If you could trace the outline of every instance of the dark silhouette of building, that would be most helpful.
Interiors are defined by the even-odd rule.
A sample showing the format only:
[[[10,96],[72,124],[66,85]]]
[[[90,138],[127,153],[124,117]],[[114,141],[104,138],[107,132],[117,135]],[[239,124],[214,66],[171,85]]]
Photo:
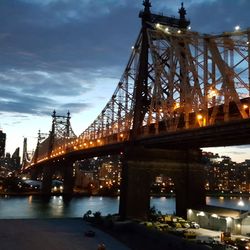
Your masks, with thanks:
[[[19,147],[17,148],[16,149],[12,155],[11,160],[13,170],[17,170],[20,169],[20,149]]]
[[[6,134],[2,132],[4,131],[0,130],[0,158],[4,158],[5,154],[5,148],[6,138]]]

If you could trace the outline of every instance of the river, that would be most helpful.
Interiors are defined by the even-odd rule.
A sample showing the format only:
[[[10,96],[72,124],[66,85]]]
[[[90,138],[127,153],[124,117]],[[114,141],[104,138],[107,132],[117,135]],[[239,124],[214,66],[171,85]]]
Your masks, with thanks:
[[[119,204],[119,197],[102,197],[98,196],[84,197],[74,197],[70,200],[66,200],[61,196],[52,196],[46,199],[39,196],[0,196],[0,219],[5,219],[9,218],[13,219],[18,218],[59,218],[82,217],[84,213],[89,210],[93,212],[100,211],[102,215],[113,214],[118,212]],[[250,198],[238,198],[206,197],[206,204],[211,205],[232,208],[238,208],[242,210],[250,210]],[[175,198],[167,198],[163,197],[159,198],[151,197],[151,207],[154,206],[158,210],[165,214],[173,214],[175,211]],[[240,200],[242,200],[241,206],[238,205]]]

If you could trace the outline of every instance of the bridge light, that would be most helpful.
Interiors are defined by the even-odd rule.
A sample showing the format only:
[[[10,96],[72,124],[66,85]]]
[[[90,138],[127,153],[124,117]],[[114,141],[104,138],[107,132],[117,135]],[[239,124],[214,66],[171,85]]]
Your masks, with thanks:
[[[188,26],[188,30],[191,30],[191,26]]]
[[[181,30],[178,30],[177,33],[180,34],[181,32]]]
[[[156,25],[157,30],[158,29],[162,26],[158,23]]]
[[[238,25],[237,25],[234,27],[235,31],[239,31],[240,30],[240,26]]]
[[[210,88],[208,91],[208,98],[212,98],[217,96],[218,94],[218,90],[214,88]]]
[[[84,143],[84,146],[88,145],[86,144],[88,143]]]
[[[165,32],[169,33],[167,32],[169,32],[169,28],[167,26],[165,29]]]
[[[197,117],[198,120],[202,120],[203,118],[204,117],[200,114],[198,114]]]
[[[90,141],[90,145],[94,144],[92,143],[94,142]]]
[[[245,110],[248,109],[248,105],[244,104],[243,106],[243,110],[244,108]]]
[[[123,134],[122,132],[120,135],[120,136],[122,139],[124,135]]]
[[[100,139],[97,139],[97,143],[100,143],[101,142]]]
[[[180,108],[180,103],[178,102],[177,101],[174,105],[174,110]]]

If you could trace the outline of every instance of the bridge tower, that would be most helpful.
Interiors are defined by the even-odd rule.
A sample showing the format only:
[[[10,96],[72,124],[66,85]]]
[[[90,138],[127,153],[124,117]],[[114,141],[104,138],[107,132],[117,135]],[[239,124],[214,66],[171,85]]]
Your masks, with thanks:
[[[174,28],[182,30],[186,30],[190,23],[186,18],[186,11],[182,3],[179,11],[180,19],[166,17],[159,15],[153,14],[150,10],[151,6],[151,2],[148,0],[143,1],[144,10],[140,12],[139,16],[141,19],[142,26],[141,31],[141,47],[138,65],[139,65],[138,73],[135,82],[134,104],[133,117],[133,123],[132,127],[131,140],[135,139],[142,133],[141,129],[143,126],[143,122],[145,115],[148,111],[151,100],[148,89],[148,78],[150,77],[149,58],[149,50],[148,29],[152,29],[151,28],[149,23],[156,23],[158,22]],[[183,64],[180,70],[181,70],[182,85],[184,85],[185,73],[185,65]],[[182,52],[183,62],[185,62],[185,56]],[[181,45],[184,46],[184,44]]]
[[[27,138],[25,137],[23,141],[23,147],[22,162],[22,169],[24,169],[26,165],[27,165],[29,161],[27,147]]]
[[[47,157],[49,158],[53,157],[53,153],[56,148],[72,139],[76,137],[71,127],[70,120],[70,113],[68,110],[67,116],[57,115],[55,109],[52,114],[52,125],[51,130],[47,139],[48,140],[47,151]],[[71,193],[73,189],[73,163],[69,161],[64,161],[61,167],[61,171],[63,176],[64,182],[64,193]],[[43,172],[43,179],[42,192],[45,194],[50,194],[52,185],[52,179],[56,166],[57,168],[58,162],[53,160],[53,163],[49,163],[49,165],[44,165]]]
[[[141,133],[140,129],[142,126],[143,119],[148,108],[150,101],[148,94],[148,52],[149,48],[147,32],[148,25],[147,23],[151,18],[151,14],[150,10],[151,4],[149,0],[145,0],[143,3],[144,7],[144,11],[140,13],[140,17],[142,21],[142,33],[141,50],[139,60],[139,68],[137,77],[135,81],[135,99],[134,110],[133,123],[131,139],[133,140]]]
[[[121,195],[119,212],[122,218],[147,218],[150,206],[150,186],[156,176],[161,173],[169,176],[175,180],[176,192],[176,211],[178,215],[186,217],[186,208],[198,205],[203,205],[205,202],[205,194],[203,188],[202,170],[200,162],[201,158],[201,151],[198,149],[181,149],[149,148],[136,144],[136,139],[142,136],[145,125],[144,119],[150,108],[153,102],[160,107],[160,99],[153,100],[149,93],[149,87],[148,79],[153,78],[150,74],[151,67],[149,61],[149,50],[150,48],[148,34],[148,30],[152,28],[152,23],[165,25],[172,28],[181,30],[182,32],[186,30],[190,23],[186,18],[186,11],[182,3],[179,12],[179,19],[160,15],[153,14],[150,9],[151,5],[149,0],[143,1],[144,9],[139,15],[142,21],[140,51],[138,66],[138,70],[135,82],[132,131],[131,130],[130,141],[124,151],[123,158]],[[187,77],[186,56],[183,49],[180,56],[181,60],[179,71],[180,78],[181,98],[184,101],[187,97],[189,84]],[[179,46],[184,47],[185,45],[180,38]],[[197,196],[191,195],[195,192],[199,192]],[[188,124],[188,117],[186,121]]]

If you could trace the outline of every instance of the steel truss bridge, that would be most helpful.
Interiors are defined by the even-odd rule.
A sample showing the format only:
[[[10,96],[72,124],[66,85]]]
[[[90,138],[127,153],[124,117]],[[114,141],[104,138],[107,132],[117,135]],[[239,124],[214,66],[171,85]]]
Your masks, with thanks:
[[[70,113],[65,116],[59,116],[54,112],[52,116],[52,128],[48,135],[43,136],[39,132],[37,147],[31,159],[24,158],[23,169],[27,169],[52,159],[64,157],[73,152],[87,150],[91,148],[97,148],[132,141],[148,141],[152,138],[167,137],[201,130],[206,128],[237,121],[249,123],[250,108],[250,72],[249,68],[250,60],[250,30],[229,32],[216,35],[203,34],[189,30],[189,22],[185,17],[186,12],[183,6],[179,9],[180,19],[172,18],[150,13],[150,1],[144,1],[144,10],[139,13],[142,20],[142,28],[132,50],[128,63],[116,88],[108,103],[89,127],[78,136],[74,134],[70,124]]]
[[[141,29],[121,78],[112,96],[102,111],[87,129],[78,136],[73,132],[70,122],[70,112],[66,116],[58,115],[54,111],[52,115],[52,127],[48,134],[44,134],[39,131],[37,145],[32,157],[28,157],[27,150],[27,139],[24,143],[23,163],[22,172],[29,172],[39,169],[43,169],[43,183],[45,192],[50,192],[52,173],[52,167],[60,164],[64,166],[64,180],[67,184],[69,193],[72,185],[72,162],[86,158],[102,155],[124,153],[123,160],[120,208],[119,213],[124,217],[131,217],[146,218],[149,207],[149,200],[148,195],[150,179],[149,172],[156,174],[160,170],[172,174],[179,183],[176,188],[176,211],[178,215],[184,215],[188,207],[204,204],[205,196],[202,190],[202,171],[199,163],[199,147],[222,146],[250,144],[250,30],[238,30],[215,35],[194,32],[189,29],[190,22],[186,18],[186,11],[182,5],[179,11],[179,18],[174,18],[152,13],[150,0],[143,0],[144,9],[139,13],[142,23]],[[195,197],[189,194],[200,192]]]
[[[125,164],[129,170],[123,169],[124,182],[130,182],[134,188],[141,184],[138,180],[130,177],[138,171],[137,167],[142,162],[149,167],[149,163],[161,168],[161,162],[156,163],[156,159],[160,158],[162,162],[171,160],[173,165],[179,160],[180,152],[166,151],[167,158],[155,149],[198,149],[202,147],[250,144],[250,30],[240,30],[214,35],[193,32],[188,28],[190,23],[186,18],[186,11],[182,5],[179,11],[179,18],[174,18],[152,13],[150,9],[151,5],[149,0],[144,0],[144,8],[139,15],[142,21],[142,26],[125,69],[112,96],[102,111],[87,129],[77,136],[73,132],[70,122],[70,112],[65,116],[58,116],[54,110],[52,117],[52,128],[48,135],[39,132],[37,146],[32,157],[28,158],[24,152],[22,171],[29,171],[69,160],[74,161],[90,157],[114,153],[119,153],[135,146],[154,149],[150,151],[146,149],[144,156],[139,149],[131,150]],[[202,201],[190,197],[189,193],[197,192],[197,186],[191,186],[195,175],[197,181],[201,175],[197,166],[195,153],[187,153],[183,160],[179,162],[179,173],[184,174],[179,179],[190,179],[183,184],[187,187],[186,194],[182,196],[183,190],[179,189],[179,195],[184,199],[176,199],[177,213],[182,214],[187,207]],[[120,208],[125,215],[127,210],[129,215],[140,217],[148,206],[148,199],[144,190],[136,197],[134,191],[125,183]],[[143,205],[137,203],[137,212],[132,211],[129,205],[134,204],[142,195]],[[186,161],[192,161],[190,173],[183,171],[186,167]],[[146,173],[142,168],[142,179],[147,181]],[[153,162],[147,153],[152,154]]]

